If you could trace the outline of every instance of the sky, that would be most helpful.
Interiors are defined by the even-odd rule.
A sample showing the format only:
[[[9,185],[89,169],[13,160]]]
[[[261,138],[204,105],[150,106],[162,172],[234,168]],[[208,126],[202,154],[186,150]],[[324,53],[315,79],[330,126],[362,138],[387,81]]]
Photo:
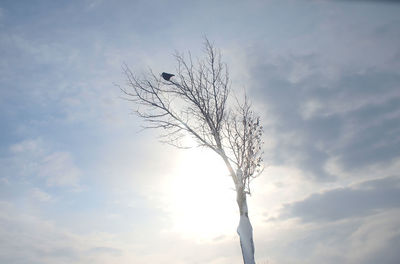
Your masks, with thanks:
[[[125,63],[138,75],[150,68],[157,72],[173,72],[176,66],[173,53],[191,51],[194,56],[202,56],[204,35],[218,48],[229,67],[233,91],[246,90],[264,125],[265,171],[252,182],[252,196],[248,198],[250,219],[253,225],[257,264],[323,263],[400,263],[400,95],[400,1],[332,0],[167,1],[117,1],[95,0],[69,1],[15,1],[1,0],[0,5],[0,262],[12,264],[115,263],[205,263],[218,264],[241,263],[242,259],[236,229],[239,219],[232,182],[222,161],[210,151],[195,148],[184,150],[160,143],[157,130],[141,130],[143,122],[131,112],[135,106],[123,99],[117,86],[126,84],[121,65]]]

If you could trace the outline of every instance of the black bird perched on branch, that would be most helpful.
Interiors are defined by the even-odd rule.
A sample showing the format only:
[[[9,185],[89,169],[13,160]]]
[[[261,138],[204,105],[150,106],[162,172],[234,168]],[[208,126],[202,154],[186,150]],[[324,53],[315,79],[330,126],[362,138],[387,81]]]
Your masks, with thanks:
[[[176,75],[168,73],[163,72],[161,75],[163,78],[164,79],[167,81],[170,81],[170,78]]]

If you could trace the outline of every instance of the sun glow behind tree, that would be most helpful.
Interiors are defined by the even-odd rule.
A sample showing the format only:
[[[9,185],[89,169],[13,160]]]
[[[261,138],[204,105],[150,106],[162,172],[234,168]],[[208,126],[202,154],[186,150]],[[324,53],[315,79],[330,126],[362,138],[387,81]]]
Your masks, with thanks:
[[[235,198],[234,186],[223,162],[217,155],[206,149],[192,148],[194,149],[182,150],[184,155],[181,155],[170,181],[166,183],[165,194],[165,204],[172,218],[173,232],[177,232],[185,237],[189,237],[197,241],[211,240],[226,235],[234,235],[231,230],[235,230],[237,223],[233,219],[237,219],[237,208],[232,202]]]

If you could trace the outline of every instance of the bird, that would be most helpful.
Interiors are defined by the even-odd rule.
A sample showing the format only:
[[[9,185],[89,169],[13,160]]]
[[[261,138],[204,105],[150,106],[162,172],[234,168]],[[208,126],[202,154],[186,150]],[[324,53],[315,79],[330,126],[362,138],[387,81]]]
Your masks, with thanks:
[[[163,72],[161,75],[163,78],[164,79],[167,81],[170,81],[170,78],[176,75],[172,74],[164,72]]]

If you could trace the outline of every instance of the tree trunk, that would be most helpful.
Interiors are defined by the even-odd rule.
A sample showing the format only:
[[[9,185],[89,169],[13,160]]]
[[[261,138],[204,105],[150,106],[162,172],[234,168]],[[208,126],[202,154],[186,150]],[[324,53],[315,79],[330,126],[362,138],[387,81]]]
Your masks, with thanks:
[[[243,187],[239,187],[237,190],[237,202],[239,207],[240,215],[240,220],[239,225],[237,229],[237,232],[240,238],[240,242],[242,253],[244,264],[255,264],[254,253],[255,251],[253,239],[253,230],[248,215],[248,209],[247,205],[246,194]]]

